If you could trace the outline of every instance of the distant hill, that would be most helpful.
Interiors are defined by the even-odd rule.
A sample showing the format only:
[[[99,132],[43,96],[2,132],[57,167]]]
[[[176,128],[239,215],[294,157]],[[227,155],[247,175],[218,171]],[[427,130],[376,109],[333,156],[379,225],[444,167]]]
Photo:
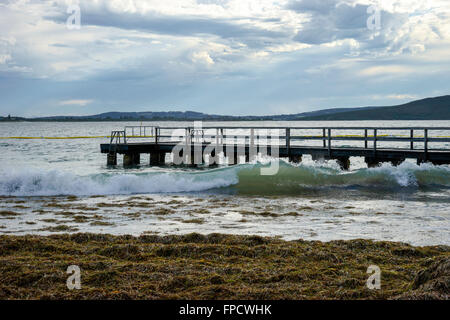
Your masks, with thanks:
[[[94,121],[193,121],[197,120],[210,121],[241,121],[273,120],[277,121],[301,119],[308,116],[308,117],[332,114],[341,112],[345,112],[356,109],[350,108],[337,108],[294,114],[277,115],[265,116],[236,116],[214,115],[191,111],[181,112],[177,111],[161,112],[110,112],[86,116],[56,116],[32,118],[27,119],[23,118],[12,118],[8,121]],[[7,121],[8,119],[4,117],[0,117],[0,121]],[[360,108],[356,108],[358,111]]]
[[[450,95],[419,100],[400,105],[387,107],[377,106],[353,108],[334,108],[302,113],[264,116],[236,116],[214,115],[191,111],[179,112],[181,111],[157,112],[109,112],[95,115],[85,116],[59,116],[32,118],[6,117],[0,117],[0,121],[193,121],[197,120],[210,121],[251,121],[266,120],[282,121],[305,120],[450,120]]]
[[[349,111],[330,114],[325,114],[305,117],[303,120],[450,120],[450,95],[423,99],[396,106],[386,107],[372,107]]]
[[[113,121],[146,120],[183,120],[187,119],[192,120],[211,120],[219,118],[234,118],[232,117],[214,115],[210,115],[202,113],[190,111],[182,112],[177,111],[173,112],[109,112],[95,115],[85,116],[60,116],[33,118],[33,120],[44,121],[75,121],[73,120],[84,121],[88,120],[95,121]]]
[[[0,121],[8,121],[12,122],[13,121],[27,121],[28,119],[21,117],[1,117],[0,115]]]

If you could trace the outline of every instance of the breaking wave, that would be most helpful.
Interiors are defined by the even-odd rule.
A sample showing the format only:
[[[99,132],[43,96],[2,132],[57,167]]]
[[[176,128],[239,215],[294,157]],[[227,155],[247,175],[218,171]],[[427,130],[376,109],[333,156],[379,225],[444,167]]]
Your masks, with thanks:
[[[377,189],[396,188],[418,188],[430,186],[450,187],[450,167],[427,164],[418,165],[406,162],[397,167],[386,164],[378,168],[362,169],[346,172],[330,166],[304,165],[294,166],[282,161],[271,163],[279,166],[278,174],[272,175],[261,175],[261,169],[271,164],[249,164],[206,170],[183,172],[177,171],[134,173],[106,173],[87,176],[79,176],[65,171],[57,170],[44,171],[31,168],[10,170],[0,169],[0,196],[41,196],[64,195],[106,195],[121,194],[199,192],[229,187],[241,193],[292,193],[296,190],[317,188],[359,186]]]
[[[32,169],[19,172],[1,173],[0,188],[0,195],[25,196],[75,195],[101,195],[151,193],[188,192],[202,191],[214,188],[219,188],[235,184],[239,181],[236,175],[225,175],[219,172],[200,173],[173,173],[99,174],[88,176],[78,176],[66,172],[53,170],[44,172]]]
[[[334,166],[320,165],[307,165],[293,166],[282,161],[277,174],[272,176],[260,176],[258,168],[244,169],[239,172],[239,183],[237,187],[241,193],[282,194],[294,194],[301,191],[310,189],[359,187],[369,189],[376,191],[381,190],[392,190],[433,187],[441,187],[445,188],[450,187],[450,166],[435,166],[431,164],[423,164],[419,166],[415,164],[405,162],[396,167],[388,163],[376,168],[365,168],[352,171],[343,171]]]

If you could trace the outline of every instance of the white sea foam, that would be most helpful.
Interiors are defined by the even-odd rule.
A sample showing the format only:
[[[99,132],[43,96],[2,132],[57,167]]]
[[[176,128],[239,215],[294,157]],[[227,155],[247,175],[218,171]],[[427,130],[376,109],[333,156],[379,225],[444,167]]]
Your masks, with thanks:
[[[121,194],[195,192],[237,185],[242,192],[255,192],[271,190],[278,193],[297,187],[305,188],[359,186],[378,188],[404,188],[434,186],[450,186],[450,167],[427,164],[418,165],[411,163],[404,163],[397,167],[388,164],[384,164],[377,168],[355,170],[348,172],[339,170],[330,165],[318,166],[301,165],[293,166],[281,161],[279,173],[274,176],[262,176],[259,169],[270,164],[249,164],[212,170],[192,171],[172,171],[168,168],[165,172],[129,173],[122,172],[81,176],[62,170],[51,170],[45,171],[34,168],[0,170],[0,195],[23,196],[80,195],[104,195]]]
[[[232,172],[224,174],[219,171],[213,171],[205,173],[175,173],[117,174],[100,174],[88,176],[77,176],[69,172],[53,170],[49,171],[44,171],[31,168],[18,170],[4,171],[0,172],[0,195],[26,196],[74,195],[99,195],[122,194],[147,193],[189,192],[200,191],[228,186],[238,182],[237,175]]]

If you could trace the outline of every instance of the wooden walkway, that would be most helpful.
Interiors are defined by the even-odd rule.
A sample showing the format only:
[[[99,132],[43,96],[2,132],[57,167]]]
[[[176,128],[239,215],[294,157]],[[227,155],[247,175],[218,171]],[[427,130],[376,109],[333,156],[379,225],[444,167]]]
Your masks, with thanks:
[[[123,163],[126,167],[141,164],[141,154],[150,154],[150,165],[161,165],[165,163],[166,154],[174,154],[175,163],[190,165],[217,165],[220,153],[227,158],[227,164],[238,164],[243,157],[247,163],[260,153],[277,158],[286,158],[295,163],[301,162],[303,155],[311,155],[314,160],[336,160],[344,170],[350,167],[350,157],[363,157],[370,168],[385,162],[390,162],[397,165],[409,158],[416,159],[417,163],[430,162],[434,164],[450,164],[450,127],[413,127],[289,127],[204,127],[200,128],[190,127],[154,127],[140,126],[138,127],[126,127],[121,131],[112,131],[110,144],[101,144],[101,152],[107,154],[107,165],[117,165],[117,154],[121,154],[125,157]]]

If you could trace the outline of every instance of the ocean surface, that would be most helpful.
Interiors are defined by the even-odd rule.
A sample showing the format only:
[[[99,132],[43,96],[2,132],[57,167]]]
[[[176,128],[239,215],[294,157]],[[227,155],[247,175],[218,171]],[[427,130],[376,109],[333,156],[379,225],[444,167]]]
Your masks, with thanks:
[[[278,160],[262,157],[253,163],[211,168],[187,168],[168,164],[161,167],[150,167],[145,155],[141,156],[141,166],[126,170],[119,164],[116,168],[106,167],[106,155],[100,153],[100,143],[110,142],[108,137],[90,139],[0,139],[0,234],[52,234],[62,232],[85,232],[140,235],[145,234],[223,233],[274,236],[289,240],[298,239],[327,241],[331,240],[360,238],[406,242],[416,245],[450,244],[450,166],[426,164],[418,166],[412,159],[396,167],[388,164],[368,169],[362,158],[352,158],[350,171],[342,171],[335,161],[314,162],[306,155],[301,164],[293,165],[284,159]],[[40,123],[0,123],[0,137],[47,137],[108,136],[112,130],[121,130],[126,125],[140,125],[140,122],[88,122]],[[205,126],[248,126],[313,127],[317,126],[372,127],[450,127],[450,121],[405,121],[297,122],[207,122]],[[260,168],[270,165],[272,161],[279,161],[279,173],[273,176],[260,176]],[[143,122],[142,125],[179,126],[193,125],[189,122]],[[449,136],[450,132],[433,131],[432,136]],[[436,147],[450,149],[450,143],[442,143]],[[400,134],[409,135],[409,130]]]

